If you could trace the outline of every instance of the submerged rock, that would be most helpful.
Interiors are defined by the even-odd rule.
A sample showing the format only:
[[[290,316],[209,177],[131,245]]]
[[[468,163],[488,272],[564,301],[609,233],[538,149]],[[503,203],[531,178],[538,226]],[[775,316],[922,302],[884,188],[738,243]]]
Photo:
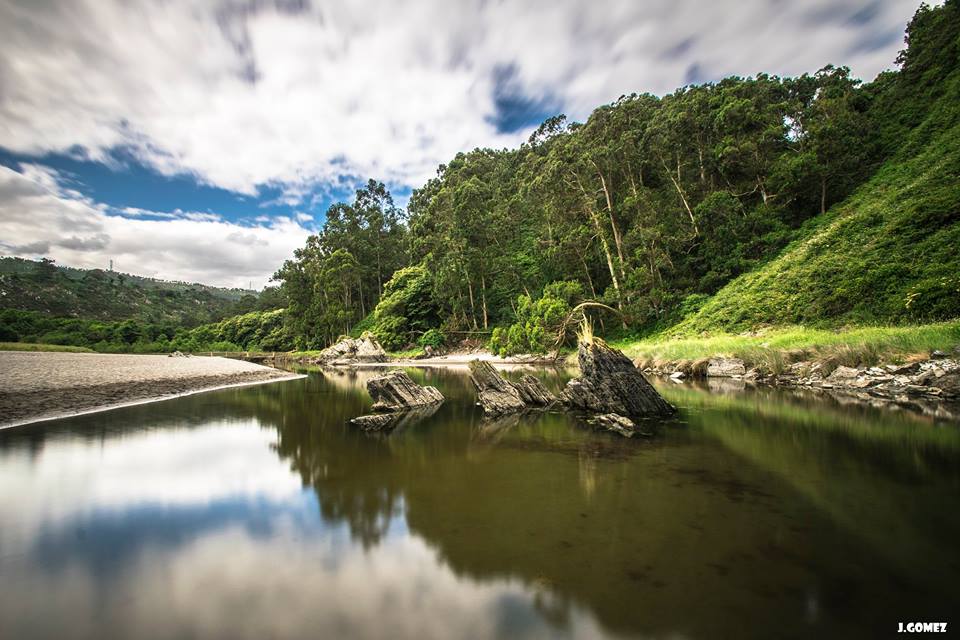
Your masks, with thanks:
[[[432,416],[439,408],[438,402],[437,404],[386,413],[378,413],[360,416],[350,420],[350,424],[358,427],[367,432],[400,431],[413,424]]]
[[[646,437],[653,435],[652,433],[642,430],[638,425],[628,418],[614,413],[598,415],[588,420],[592,425],[618,434],[624,437],[630,438],[638,435]]]
[[[588,344],[581,342],[578,347],[578,360],[582,376],[569,381],[560,397],[570,407],[600,414],[616,414],[628,418],[663,417],[675,414],[675,408],[662,397],[623,353],[608,346],[602,339],[595,338]]]
[[[346,337],[321,352],[313,361],[318,364],[325,364],[333,366],[342,366],[365,362],[383,362],[387,361],[387,355],[383,348],[371,334],[366,333],[357,339]]]
[[[396,370],[367,381],[367,388],[374,402],[372,409],[376,412],[390,412],[442,403],[444,398],[440,391],[431,386],[422,386],[413,381],[405,371]]]
[[[478,402],[483,408],[485,415],[491,416],[511,413],[521,411],[530,406],[548,406],[557,400],[537,378],[526,374],[518,383],[512,383],[499,374],[489,362],[474,359],[469,365],[472,380],[478,392]]]

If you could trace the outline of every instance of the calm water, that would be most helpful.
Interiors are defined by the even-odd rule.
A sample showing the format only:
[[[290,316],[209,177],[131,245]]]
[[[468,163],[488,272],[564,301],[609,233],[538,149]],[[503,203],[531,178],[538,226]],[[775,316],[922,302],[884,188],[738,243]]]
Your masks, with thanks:
[[[365,376],[311,374],[308,379],[213,393],[0,432],[0,638],[247,638],[292,637],[330,638],[647,637],[664,638],[875,637],[894,633],[898,621],[951,621],[960,609],[960,433],[956,425],[773,391],[736,393],[671,385],[663,391],[683,410],[653,441],[629,441],[592,431],[560,412],[486,423],[473,403],[468,377],[453,371],[413,371],[412,376],[440,387],[449,399],[433,416],[386,437],[360,434],[345,423],[370,405],[362,386]],[[556,387],[559,375],[542,374]]]

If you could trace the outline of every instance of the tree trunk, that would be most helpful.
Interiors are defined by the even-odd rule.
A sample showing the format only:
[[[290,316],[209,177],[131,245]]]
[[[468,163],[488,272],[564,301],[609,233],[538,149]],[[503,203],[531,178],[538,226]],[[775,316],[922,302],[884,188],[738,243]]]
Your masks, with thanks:
[[[624,266],[625,262],[621,236],[615,218],[610,191],[603,175],[595,163],[593,164],[597,169],[597,173],[600,179],[605,198],[618,257],[619,261],[619,269],[621,278],[626,279]]]
[[[684,192],[679,182],[673,177],[672,173],[668,170],[661,157],[661,161],[664,165],[664,167],[680,198],[688,214],[688,216],[692,224],[694,230],[695,236],[699,236],[699,232],[697,224],[691,208]],[[679,163],[678,165],[678,176],[679,174]]]
[[[470,305],[471,309],[471,319],[472,325],[474,330],[478,329],[475,311],[475,304],[472,283],[468,274],[464,266],[464,273],[468,288]]]
[[[483,326],[484,330],[488,330],[488,312],[486,299],[485,292],[485,277],[482,271],[481,273],[481,298],[482,304],[483,322]]]

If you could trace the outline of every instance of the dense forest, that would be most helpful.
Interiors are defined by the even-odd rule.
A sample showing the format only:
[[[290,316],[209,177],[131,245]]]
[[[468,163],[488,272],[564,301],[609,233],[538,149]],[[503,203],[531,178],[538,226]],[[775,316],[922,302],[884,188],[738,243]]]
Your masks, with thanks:
[[[3,272],[4,299],[3,339],[78,344],[104,350],[259,348],[268,350],[322,348],[343,334],[370,331],[389,349],[449,343],[464,337],[481,338],[497,352],[546,351],[564,343],[566,322],[583,310],[606,336],[690,335],[789,324],[831,327],[869,323],[915,323],[960,317],[960,5],[959,0],[936,7],[921,6],[907,28],[906,46],[896,61],[899,68],[864,84],[839,65],[789,79],[762,74],[686,86],[668,95],[631,94],[596,109],[582,124],[560,115],[547,119],[518,149],[479,149],[459,154],[412,194],[405,210],[397,206],[384,184],[371,179],[350,201],[330,206],[324,226],[273,276],[279,285],[257,298],[214,290],[155,288],[110,272],[85,272],[82,278],[44,264],[26,283],[22,274]],[[44,277],[71,296],[44,295]]]
[[[493,347],[499,351],[544,350],[556,342],[555,333],[571,310],[586,301],[607,333],[650,334],[679,324],[699,330],[741,329],[764,323],[916,322],[960,316],[958,245],[958,46],[960,3],[950,0],[940,7],[922,6],[909,25],[898,71],[886,72],[864,85],[845,68],[831,66],[793,79],[765,75],[687,86],[663,97],[634,93],[595,110],[584,123],[569,122],[563,115],[547,119],[519,149],[479,149],[457,155],[411,196],[406,215],[397,210],[383,185],[372,181],[357,193],[355,201],[331,207],[325,228],[275,274],[288,301],[287,321],[299,347],[321,347],[346,332],[370,329],[389,349],[469,332],[491,332]],[[820,268],[780,283],[768,277],[762,296],[725,297],[728,315],[714,314],[711,321],[683,325],[728,284],[750,289],[749,274],[772,262],[792,242],[798,242],[841,220],[835,235],[848,238],[840,252],[825,238],[802,256]],[[913,184],[909,201],[890,196],[892,191]],[[867,250],[864,260],[848,253]],[[842,222],[863,212],[866,218]]]

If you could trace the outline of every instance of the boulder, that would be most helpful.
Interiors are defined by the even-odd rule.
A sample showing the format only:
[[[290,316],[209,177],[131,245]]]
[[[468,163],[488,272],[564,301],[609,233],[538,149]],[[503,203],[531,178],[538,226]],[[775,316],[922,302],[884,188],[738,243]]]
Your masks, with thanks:
[[[600,414],[614,413],[628,418],[665,417],[675,413],[675,408],[663,399],[643,375],[623,353],[610,347],[601,338],[592,338],[589,343],[581,342],[578,346],[578,361],[582,376],[569,381],[561,396],[562,401],[572,408]]]
[[[637,435],[648,437],[653,434],[642,430],[630,419],[618,414],[610,413],[597,415],[588,421],[596,427],[607,430],[627,438],[631,438]]]
[[[326,364],[332,366],[347,366],[362,362],[383,362],[387,361],[387,355],[383,348],[371,334],[367,333],[357,339],[345,337],[321,352],[314,361],[319,364]]]
[[[709,377],[726,377],[741,376],[746,373],[745,365],[743,360],[738,358],[711,358],[708,363],[706,375]]]
[[[854,380],[859,376],[860,372],[855,368],[844,366],[839,366],[826,378],[833,382],[848,383]]]
[[[530,406],[548,406],[557,400],[538,379],[528,374],[516,383],[512,383],[499,374],[488,361],[474,360],[469,363],[471,378],[478,393],[478,402],[483,408],[485,415],[494,416],[521,411]]]
[[[390,412],[442,403],[444,398],[440,391],[431,386],[422,386],[413,381],[405,371],[396,370],[367,381],[367,389],[374,401],[372,409],[376,412]]]

